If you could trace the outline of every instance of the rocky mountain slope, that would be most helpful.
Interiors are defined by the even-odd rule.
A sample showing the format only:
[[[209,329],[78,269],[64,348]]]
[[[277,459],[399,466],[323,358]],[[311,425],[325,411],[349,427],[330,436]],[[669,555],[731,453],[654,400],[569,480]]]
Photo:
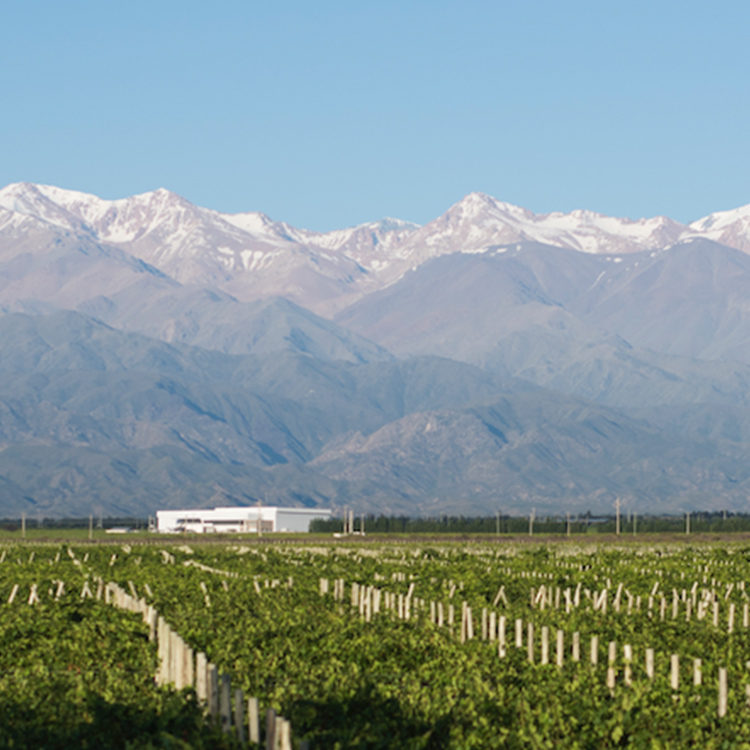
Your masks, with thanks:
[[[263,501],[414,513],[526,512],[532,505],[539,513],[609,509],[616,496],[634,510],[745,507],[749,480],[744,460],[750,441],[750,207],[718,213],[684,226],[662,217],[632,221],[585,212],[541,215],[473,193],[423,227],[391,219],[328,233],[304,231],[253,212],[231,215],[200,208],[163,189],[115,202],[48,186],[19,183],[0,190],[0,503],[7,514],[151,513],[158,507]]]

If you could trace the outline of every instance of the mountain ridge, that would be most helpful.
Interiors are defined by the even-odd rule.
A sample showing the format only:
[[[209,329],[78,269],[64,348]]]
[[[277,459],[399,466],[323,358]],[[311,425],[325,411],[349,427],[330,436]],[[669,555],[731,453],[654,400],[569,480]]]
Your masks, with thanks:
[[[585,210],[539,214],[477,192],[468,194],[439,217],[422,226],[396,219],[387,219],[329,232],[315,232],[273,220],[259,212],[227,214],[197,206],[164,188],[109,202],[90,194],[30,183],[13,183],[0,190],[0,235],[47,225],[57,231],[73,232],[129,252],[183,284],[214,284],[244,301],[278,294],[329,317],[370,292],[389,285],[430,259],[453,253],[480,253],[516,243],[537,242],[593,254],[626,254],[663,249],[691,238],[705,238],[750,253],[750,206],[710,214],[685,226],[666,217],[633,220],[608,216]]]
[[[153,512],[153,506],[279,502],[393,512],[491,512],[500,504],[512,511],[605,510],[616,496],[632,508],[743,507],[750,479],[743,462],[750,440],[750,259],[748,207],[712,214],[686,226],[662,217],[632,221],[586,211],[540,214],[473,192],[423,227],[391,218],[325,234],[296,228],[257,212],[229,215],[201,208],[164,189],[117,201],[25,182],[0,189],[0,502],[17,512],[79,513],[108,502],[113,512]]]

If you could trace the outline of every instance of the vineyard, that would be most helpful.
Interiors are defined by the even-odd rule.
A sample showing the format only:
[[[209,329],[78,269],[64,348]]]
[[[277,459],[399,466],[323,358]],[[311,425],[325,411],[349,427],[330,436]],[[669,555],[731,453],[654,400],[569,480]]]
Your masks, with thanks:
[[[750,579],[750,549],[740,545],[662,545],[402,544],[242,544],[8,546],[0,549],[0,745],[4,747],[231,748],[254,743],[277,748],[723,748],[750,748],[750,598],[744,582]]]

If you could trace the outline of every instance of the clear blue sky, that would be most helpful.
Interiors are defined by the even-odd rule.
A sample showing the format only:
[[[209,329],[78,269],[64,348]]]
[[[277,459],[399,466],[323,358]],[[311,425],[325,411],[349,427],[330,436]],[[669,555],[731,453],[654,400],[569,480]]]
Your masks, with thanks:
[[[0,26],[0,184],[28,179],[116,198],[164,186],[201,205],[225,211],[262,210],[274,218],[321,231],[393,215],[424,224],[469,192],[479,190],[539,212],[585,208],[631,218],[661,214],[685,221],[750,202],[750,2],[579,1],[465,2],[413,1],[282,2],[161,0],[130,3],[28,0],[4,4]]]

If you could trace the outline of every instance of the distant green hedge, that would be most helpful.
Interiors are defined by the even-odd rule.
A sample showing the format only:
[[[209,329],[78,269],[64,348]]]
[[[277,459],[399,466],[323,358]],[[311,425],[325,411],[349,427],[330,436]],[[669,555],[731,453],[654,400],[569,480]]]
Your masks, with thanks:
[[[366,515],[364,521],[365,532],[372,534],[419,534],[423,533],[476,534],[529,534],[529,516],[508,516],[499,514],[495,516],[443,516],[432,518],[386,515]],[[690,515],[690,529],[692,533],[717,533],[750,532],[750,514],[738,514],[718,512],[698,512]],[[634,519],[623,514],[620,520],[620,535],[631,535],[635,533],[683,533],[686,527],[685,516],[638,516]],[[616,530],[615,516],[605,517],[587,514],[571,517],[570,528],[572,534],[614,534]],[[568,522],[565,517],[539,516],[534,519],[533,534],[566,534]],[[342,532],[344,519],[335,517],[330,519],[318,519],[311,522],[310,531],[316,533],[331,533]],[[354,531],[359,532],[362,528],[362,516],[354,518]]]

